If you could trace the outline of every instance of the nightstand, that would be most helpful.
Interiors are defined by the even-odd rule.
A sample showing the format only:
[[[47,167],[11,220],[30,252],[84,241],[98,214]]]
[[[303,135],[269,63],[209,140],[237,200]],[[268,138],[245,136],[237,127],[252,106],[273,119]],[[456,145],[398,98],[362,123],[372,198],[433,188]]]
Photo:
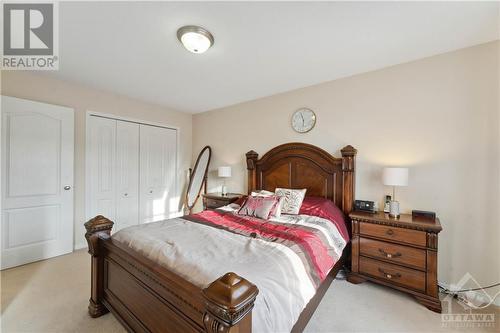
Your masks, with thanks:
[[[219,192],[220,193],[211,193],[203,194],[203,208],[204,210],[209,209],[215,209],[229,204],[234,202],[243,196],[242,194],[232,193],[228,193],[227,195],[223,195]]]
[[[438,234],[442,229],[438,217],[434,220],[420,219],[414,219],[411,215],[403,214],[398,218],[393,218],[382,212],[374,213],[354,212],[349,215],[352,221],[352,242],[351,271],[348,276],[347,281],[357,284],[367,280],[403,291],[414,296],[416,300],[431,310],[441,313],[441,304],[438,293],[437,266]]]

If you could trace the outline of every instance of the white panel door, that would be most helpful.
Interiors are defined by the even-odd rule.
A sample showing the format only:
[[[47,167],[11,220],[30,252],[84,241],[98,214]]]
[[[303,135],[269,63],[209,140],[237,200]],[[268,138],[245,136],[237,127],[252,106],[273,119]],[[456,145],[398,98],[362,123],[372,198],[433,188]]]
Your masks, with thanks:
[[[140,125],[140,222],[144,223],[162,220],[175,215],[179,209],[178,204],[179,200],[176,188],[176,163],[177,131],[173,129],[144,125]]]
[[[72,109],[64,107],[15,98],[2,96],[2,218],[1,222],[2,260],[1,265],[2,269],[71,252],[73,248],[73,180],[74,114]]]
[[[125,121],[117,121],[116,138],[116,219],[114,229],[116,231],[125,227],[138,224],[139,220],[139,124]]]
[[[91,218],[97,215],[102,215],[115,222],[116,205],[115,176],[116,160],[116,125],[117,121],[112,119],[90,116],[88,120],[87,159],[89,164],[88,167],[87,182],[89,189],[87,190],[88,214],[87,218]]]

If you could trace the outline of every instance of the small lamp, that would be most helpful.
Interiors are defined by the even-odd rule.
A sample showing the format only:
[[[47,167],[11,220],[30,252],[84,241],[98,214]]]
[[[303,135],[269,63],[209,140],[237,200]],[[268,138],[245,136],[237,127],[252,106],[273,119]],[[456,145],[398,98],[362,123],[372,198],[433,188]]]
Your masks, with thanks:
[[[231,176],[231,167],[229,166],[222,166],[218,168],[218,177],[223,178],[224,180],[223,186],[222,187],[222,191],[221,191],[223,196],[227,195],[227,189],[225,184],[225,178],[230,178]]]
[[[400,211],[399,202],[395,200],[395,186],[408,186],[408,168],[400,168],[386,167],[383,171],[383,184],[389,186],[393,186],[393,194],[392,199],[390,203],[390,217],[400,217]]]

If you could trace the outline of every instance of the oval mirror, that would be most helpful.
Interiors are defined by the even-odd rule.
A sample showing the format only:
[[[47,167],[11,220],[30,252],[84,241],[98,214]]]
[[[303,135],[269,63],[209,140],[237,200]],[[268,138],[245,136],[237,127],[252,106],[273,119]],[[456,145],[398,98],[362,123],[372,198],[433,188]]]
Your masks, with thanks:
[[[211,149],[209,146],[205,146],[201,151],[197,158],[195,165],[191,172],[187,191],[186,196],[186,206],[189,214],[195,205],[199,197],[204,184],[206,180],[208,170],[211,157]]]

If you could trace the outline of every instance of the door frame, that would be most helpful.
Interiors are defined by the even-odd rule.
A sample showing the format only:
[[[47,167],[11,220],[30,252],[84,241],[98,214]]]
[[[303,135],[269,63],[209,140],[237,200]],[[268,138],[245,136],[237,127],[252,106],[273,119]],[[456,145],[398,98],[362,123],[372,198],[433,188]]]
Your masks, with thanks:
[[[121,116],[108,113],[97,112],[90,110],[86,110],[85,127],[85,219],[88,220],[95,216],[90,216],[90,162],[89,158],[90,154],[90,128],[89,124],[90,117],[99,117],[114,120],[130,122],[144,125],[176,130],[176,150],[175,159],[176,157],[175,166],[176,170],[175,191],[179,195],[180,201],[182,196],[179,192],[179,171],[180,163],[179,159],[181,130],[180,127],[157,122],[146,121],[134,118]],[[76,244],[75,248],[82,248],[86,247],[86,243]]]

